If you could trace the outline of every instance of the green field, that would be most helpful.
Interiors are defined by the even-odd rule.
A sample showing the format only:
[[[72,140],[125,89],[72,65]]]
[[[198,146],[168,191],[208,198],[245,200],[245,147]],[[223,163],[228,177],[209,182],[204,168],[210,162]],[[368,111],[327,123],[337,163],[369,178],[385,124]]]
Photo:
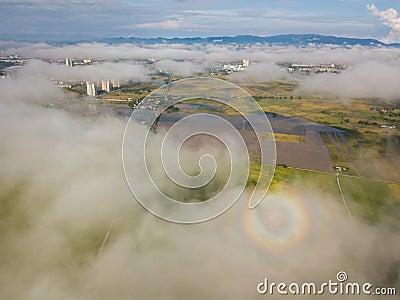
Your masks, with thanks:
[[[361,217],[370,222],[375,222],[381,219],[389,217],[397,218],[400,213],[400,184],[393,184],[366,178],[345,176],[340,176],[340,181],[346,201],[352,214]],[[336,201],[342,205],[342,202],[336,180],[336,174],[316,172],[292,168],[276,167],[275,171],[275,175],[269,192],[285,192],[288,187],[297,184],[305,188],[308,192],[322,195],[324,194],[332,196]],[[254,183],[256,175],[256,169],[254,169],[252,176]]]
[[[377,221],[377,220],[390,217],[397,218],[400,212],[399,199],[397,199],[395,194],[392,192],[389,184],[371,179],[342,176],[340,179],[345,198],[348,203],[350,211],[352,211],[370,221]]]

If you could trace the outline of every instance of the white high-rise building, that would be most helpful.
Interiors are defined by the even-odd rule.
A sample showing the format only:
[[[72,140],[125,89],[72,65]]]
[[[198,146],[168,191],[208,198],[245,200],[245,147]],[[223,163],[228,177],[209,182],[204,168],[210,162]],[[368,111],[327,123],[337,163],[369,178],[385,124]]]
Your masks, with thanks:
[[[86,83],[87,89],[87,95],[90,96],[94,96],[92,97],[96,96],[96,87],[94,83],[88,82]]]
[[[66,58],[65,62],[66,66],[72,67],[73,66],[72,59],[67,57]]]
[[[249,60],[243,59],[242,62],[243,67],[248,67],[249,65]]]
[[[112,87],[115,88],[120,88],[120,81],[119,80],[117,81],[114,80],[110,83],[112,83]]]
[[[109,80],[102,80],[102,88],[100,88],[104,91],[109,92],[111,91],[111,87],[110,82]]]

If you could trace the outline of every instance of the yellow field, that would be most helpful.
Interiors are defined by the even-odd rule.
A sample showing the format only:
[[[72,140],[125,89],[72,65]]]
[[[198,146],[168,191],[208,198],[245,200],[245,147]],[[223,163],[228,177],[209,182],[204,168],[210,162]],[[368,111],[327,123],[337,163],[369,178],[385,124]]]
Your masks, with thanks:
[[[296,143],[305,143],[305,136],[294,135],[290,134],[284,134],[276,133],[274,134],[275,138],[276,143],[277,142]]]
[[[396,199],[400,202],[400,184],[388,184],[389,187],[391,191],[394,195]]]

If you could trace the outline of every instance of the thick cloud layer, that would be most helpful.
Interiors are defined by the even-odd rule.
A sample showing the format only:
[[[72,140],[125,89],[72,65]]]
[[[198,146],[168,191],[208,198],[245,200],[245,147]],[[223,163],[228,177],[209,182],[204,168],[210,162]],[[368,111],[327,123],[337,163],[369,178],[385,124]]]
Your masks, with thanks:
[[[160,70],[171,73],[175,75],[182,76],[186,77],[195,75],[196,74],[201,74],[211,67],[210,66],[206,64],[200,63],[202,62],[182,61],[176,61],[168,59],[169,60],[161,60],[155,63],[156,67]]]
[[[106,62],[101,64],[82,66],[76,66],[72,68],[62,65],[46,63],[40,60],[32,60],[20,70],[21,73],[25,73],[37,76],[46,76],[52,79],[67,81],[79,80],[94,81],[107,79],[108,80],[124,80],[143,81],[147,81],[151,78],[148,75],[149,71],[139,65],[124,63],[114,63]]]
[[[339,75],[333,74],[327,74],[310,77],[305,78],[301,85],[301,90],[313,93],[322,93],[331,94],[345,98],[351,98],[372,97],[388,99],[396,99],[400,98],[400,87],[398,84],[398,79],[400,75],[400,60],[391,62],[367,61],[356,66],[352,69],[344,72]]]
[[[248,211],[246,199],[240,199],[238,205],[216,220],[199,225],[185,226],[164,222],[150,215],[132,199],[123,176],[120,154],[122,134],[126,120],[110,117],[84,118],[60,109],[46,107],[41,104],[52,102],[56,108],[58,101],[64,99],[63,93],[42,76],[37,76],[39,70],[32,69],[14,79],[1,79],[0,84],[0,135],[2,142],[0,148],[0,195],[1,199],[0,238],[0,298],[11,299],[182,299],[264,299],[256,293],[257,284],[267,277],[273,282],[335,281],[336,273],[341,270],[348,272],[350,280],[361,283],[367,281],[379,285],[387,284],[386,278],[392,270],[398,271],[400,241],[398,233],[384,225],[371,226],[347,217],[342,206],[329,195],[317,191],[309,192],[304,186],[296,185],[287,188],[285,193],[273,194],[255,211]],[[104,236],[109,229],[111,234],[100,256],[98,256]],[[389,282],[398,288],[400,283],[398,278]],[[342,297],[327,295],[320,299],[337,299]],[[43,63],[34,62],[27,69]],[[267,296],[273,300],[280,296]],[[82,102],[82,110],[88,105]]]
[[[253,64],[248,67],[241,72],[231,73],[228,77],[228,79],[234,81],[238,83],[243,82],[249,83],[250,82],[263,82],[280,79],[290,78],[285,70],[281,70],[281,68],[275,64],[267,63],[261,63],[259,64]]]
[[[20,44],[6,43],[1,45],[6,54],[18,53],[26,57],[41,59],[49,58],[62,59],[66,57],[79,58],[92,58],[113,60],[117,58],[129,60],[143,60],[150,59],[155,60],[155,64],[141,65],[134,62],[104,63],[98,65],[67,68],[34,60],[21,71],[35,74],[43,73],[61,80],[73,79],[84,80],[117,79],[126,79],[144,81],[148,79],[148,75],[154,73],[156,68],[169,72],[176,76],[191,76],[205,72],[211,68],[221,67],[225,63],[234,63],[246,59],[250,59],[250,67],[242,72],[234,74],[227,78],[238,82],[275,80],[285,78],[290,79],[289,75],[275,64],[295,63],[308,64],[346,64],[350,69],[338,75],[295,76],[301,79],[300,89],[309,93],[317,93],[324,92],[341,97],[375,97],[384,99],[397,98],[399,93],[397,81],[400,62],[400,49],[380,47],[372,48],[357,46],[347,48],[335,46],[320,46],[310,45],[304,48],[257,45],[246,47],[238,47],[231,45],[172,45],[168,44],[150,45],[123,44],[119,45],[95,44],[81,44],[58,47],[45,44]]]

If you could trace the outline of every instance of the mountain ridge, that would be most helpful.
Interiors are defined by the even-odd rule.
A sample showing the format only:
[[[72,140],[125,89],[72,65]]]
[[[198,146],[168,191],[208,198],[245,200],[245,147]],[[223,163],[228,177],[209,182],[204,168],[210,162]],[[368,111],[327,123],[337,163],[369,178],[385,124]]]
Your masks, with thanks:
[[[91,43],[95,42],[99,43],[116,44],[130,43],[143,44],[205,44],[228,45],[228,44],[245,45],[261,44],[274,46],[286,46],[305,47],[311,45],[319,46],[330,45],[346,47],[358,45],[368,47],[393,47],[400,48],[400,43],[385,43],[376,39],[368,38],[361,38],[343,37],[330,35],[312,34],[282,34],[278,35],[265,36],[247,35],[225,36],[197,37],[175,37],[171,38],[159,37],[147,38],[127,36],[89,39],[73,40],[23,40],[17,40],[18,42],[35,43],[46,43],[52,45],[72,45],[82,43]],[[13,41],[9,39],[0,39],[4,41]]]
[[[170,38],[157,37],[153,38],[127,37],[108,38],[104,38],[96,41],[110,44],[131,43],[137,43],[158,44],[162,43],[169,44],[236,44],[240,45],[265,44],[280,46],[292,46],[303,47],[311,44],[316,45],[358,46],[356,45],[371,47],[400,47],[400,43],[387,44],[376,39],[364,38],[357,38],[341,37],[329,35],[311,34],[280,34],[282,35],[263,36],[247,35],[225,36],[202,37]]]

